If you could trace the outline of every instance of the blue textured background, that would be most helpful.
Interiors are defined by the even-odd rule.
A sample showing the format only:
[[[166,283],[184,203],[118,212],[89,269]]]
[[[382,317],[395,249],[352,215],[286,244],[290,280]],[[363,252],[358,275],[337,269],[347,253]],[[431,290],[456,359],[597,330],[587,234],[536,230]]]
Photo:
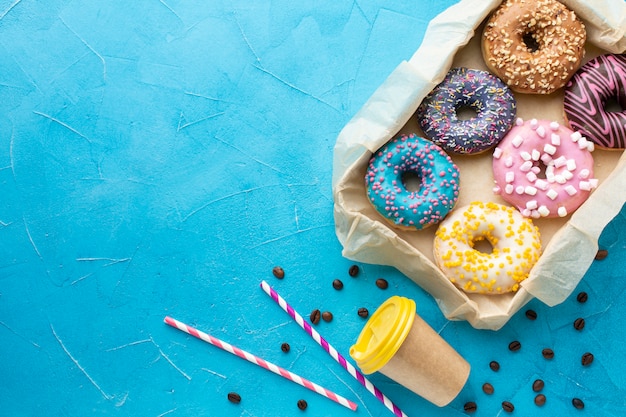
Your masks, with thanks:
[[[273,1],[269,2],[150,0],[123,1],[51,0],[0,0],[0,401],[0,414],[10,416],[118,415],[123,416],[385,416],[392,415],[342,369],[258,288],[265,278],[304,316],[315,308],[334,312],[334,321],[317,325],[320,333],[346,355],[365,321],[356,315],[358,307],[374,308],[395,293],[417,300],[419,313],[474,366],[469,384],[451,405],[441,410],[376,373],[370,379],[410,416],[461,416],[464,401],[477,401],[480,416],[498,416],[503,399],[514,402],[517,415],[572,415],[571,396],[584,398],[587,416],[625,415],[626,393],[624,275],[626,210],[607,227],[599,245],[610,250],[607,260],[595,262],[579,287],[590,294],[584,306],[572,299],[552,309],[531,301],[540,318],[530,322],[522,312],[499,332],[477,331],[465,323],[445,321],[433,299],[393,269],[362,264],[359,277],[351,278],[333,229],[331,181],[332,148],[338,132],[400,61],[409,57],[421,42],[428,21],[454,1]],[[164,315],[173,316],[314,381],[360,404],[356,413],[248,363],[162,324]],[[546,381],[547,404],[539,410],[533,403],[532,381],[539,376]],[[580,354],[591,350],[597,358],[590,368],[580,367]],[[228,392],[237,390],[244,399],[236,406],[225,400]],[[287,275],[281,282],[270,274],[273,266],[282,265]],[[552,347],[557,354],[551,362],[540,357],[542,347]],[[584,331],[573,330],[572,321],[579,316],[588,320]],[[373,284],[378,277],[388,278],[391,287],[383,292]],[[522,341],[522,350],[512,354],[507,347],[514,338]],[[346,288],[337,292],[330,284],[335,277],[343,280]],[[479,386],[488,381],[497,389],[490,397]],[[310,403],[304,414],[295,406],[301,397]],[[494,358],[503,366],[497,374],[487,367]],[[284,341],[292,346],[288,355],[279,350]]]

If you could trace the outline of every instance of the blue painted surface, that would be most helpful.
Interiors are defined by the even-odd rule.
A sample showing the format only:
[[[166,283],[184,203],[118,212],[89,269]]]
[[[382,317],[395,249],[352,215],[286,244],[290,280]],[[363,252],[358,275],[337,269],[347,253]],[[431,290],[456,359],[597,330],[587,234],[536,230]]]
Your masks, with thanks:
[[[0,387],[0,411],[7,416],[117,415],[122,416],[384,416],[392,415],[334,362],[257,287],[263,278],[269,282],[304,316],[314,308],[333,311],[334,320],[316,329],[345,354],[365,322],[355,312],[360,306],[373,310],[392,294],[416,299],[419,313],[474,366],[469,384],[451,405],[441,410],[376,373],[370,379],[410,416],[461,416],[464,401],[477,401],[479,416],[497,416],[502,400],[513,401],[518,415],[572,415],[571,396],[584,398],[586,415],[625,415],[624,325],[626,284],[619,268],[625,252],[626,210],[604,231],[600,244],[611,252],[606,260],[595,262],[579,286],[590,294],[584,306],[572,299],[552,309],[531,301],[539,319],[530,322],[521,312],[499,332],[477,331],[465,323],[445,321],[432,298],[392,268],[362,265],[362,274],[352,279],[333,230],[331,182],[332,147],[338,132],[398,63],[409,57],[420,43],[428,21],[453,1],[418,5],[408,1],[328,1],[323,3],[151,0],[96,2],[81,0],[1,0],[0,5]],[[290,382],[162,324],[168,314],[308,378],[360,404],[356,414]],[[546,381],[547,405],[537,410],[530,385],[537,376]],[[581,368],[578,357],[587,350],[597,357],[591,367]],[[244,400],[236,406],[225,400],[229,391],[239,392]],[[281,282],[270,274],[273,266],[282,265],[287,273]],[[540,357],[542,347],[552,347],[556,355],[551,362]],[[588,320],[581,333],[571,326],[577,316]],[[512,354],[507,347],[514,338],[522,342],[522,350]],[[383,291],[373,284],[378,277],[389,279],[390,287]],[[489,397],[479,389],[488,380],[496,392]],[[491,359],[502,363],[498,374],[487,368]],[[304,414],[295,406],[301,398],[310,404]],[[346,285],[338,292],[330,284],[337,277]],[[284,341],[292,346],[287,355],[279,347]]]

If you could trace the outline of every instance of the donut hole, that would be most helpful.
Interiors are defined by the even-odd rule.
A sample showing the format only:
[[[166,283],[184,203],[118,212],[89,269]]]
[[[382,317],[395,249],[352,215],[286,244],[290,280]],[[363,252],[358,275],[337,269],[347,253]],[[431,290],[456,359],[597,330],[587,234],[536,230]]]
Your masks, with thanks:
[[[626,110],[622,105],[617,97],[611,97],[604,103],[604,108],[607,113],[621,113],[625,111]]]
[[[476,118],[478,115],[478,110],[472,106],[470,105],[459,105],[459,106],[455,108],[456,115],[457,119],[462,121],[469,120]]]
[[[530,52],[535,52],[539,50],[540,48],[540,44],[537,40],[536,35],[534,32],[527,32],[522,36],[522,40],[524,44]]]
[[[533,167],[537,167],[540,169],[539,170],[536,174],[537,178],[542,179],[546,179],[546,172],[547,166],[543,163],[544,162],[540,160],[534,162]]]
[[[421,178],[417,172],[413,171],[407,171],[402,173],[400,178],[402,183],[406,190],[412,193],[418,192],[421,188],[421,184],[422,182]]]
[[[486,238],[482,236],[478,236],[472,241],[472,245],[473,249],[484,254],[489,254],[493,253],[493,248],[494,250],[493,244]]]

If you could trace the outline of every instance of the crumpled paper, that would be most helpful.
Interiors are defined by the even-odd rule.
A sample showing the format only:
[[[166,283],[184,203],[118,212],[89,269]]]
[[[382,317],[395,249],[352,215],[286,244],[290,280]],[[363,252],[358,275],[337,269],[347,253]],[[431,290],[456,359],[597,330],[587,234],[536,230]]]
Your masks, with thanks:
[[[343,247],[343,255],[352,260],[395,267],[434,297],[443,313],[449,320],[467,320],[473,327],[496,330],[502,327],[512,315],[534,297],[551,306],[561,303],[571,294],[593,260],[598,247],[597,240],[604,227],[619,211],[626,201],[626,154],[619,151],[594,151],[595,176],[600,179],[600,185],[586,202],[568,219],[540,219],[536,221],[542,235],[543,255],[516,293],[500,295],[467,294],[455,287],[435,265],[432,255],[432,243],[437,225],[421,231],[406,231],[393,228],[373,209],[366,198],[364,176],[368,161],[373,153],[397,134],[413,132],[421,134],[413,115],[425,95],[442,80],[452,66],[464,66],[486,70],[480,54],[480,25],[502,1],[462,0],[430,21],[422,44],[408,61],[402,61],[338,135],[334,151],[333,174],[334,216],[337,236]],[[587,59],[604,52],[623,53],[626,49],[626,3],[622,0],[562,0],[584,21],[587,31]],[[491,151],[482,155],[453,157],[461,171],[461,191],[457,207],[478,199],[505,203],[492,193]],[[548,118],[563,123],[562,91],[546,96],[517,95],[518,116],[525,118]]]

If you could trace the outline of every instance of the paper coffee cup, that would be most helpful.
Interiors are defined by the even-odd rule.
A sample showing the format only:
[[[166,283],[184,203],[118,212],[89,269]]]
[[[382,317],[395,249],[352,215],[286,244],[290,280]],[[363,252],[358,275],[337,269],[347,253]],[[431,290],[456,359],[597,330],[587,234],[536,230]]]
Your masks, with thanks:
[[[383,303],[370,318],[362,330],[356,342],[350,349],[350,355],[365,375],[378,371],[436,405],[442,407],[451,402],[459,393],[469,377],[470,364],[463,358],[425,322],[416,313],[416,305],[414,301],[404,297],[394,296]]]

